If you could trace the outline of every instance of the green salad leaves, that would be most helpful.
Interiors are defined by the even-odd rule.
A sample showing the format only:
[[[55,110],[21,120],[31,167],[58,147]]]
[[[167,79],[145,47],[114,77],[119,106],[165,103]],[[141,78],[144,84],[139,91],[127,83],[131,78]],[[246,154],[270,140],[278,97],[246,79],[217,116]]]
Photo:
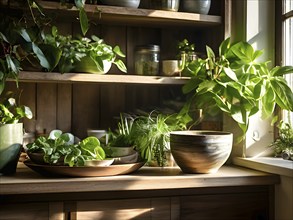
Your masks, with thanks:
[[[71,133],[63,133],[59,130],[54,130],[50,132],[49,137],[38,137],[34,142],[27,145],[27,152],[32,153],[44,153],[44,162],[57,165],[62,164],[71,166],[84,166],[86,160],[105,160],[106,155],[103,149],[100,145],[99,140],[95,137],[88,137],[84,139],[77,143],[76,139]]]

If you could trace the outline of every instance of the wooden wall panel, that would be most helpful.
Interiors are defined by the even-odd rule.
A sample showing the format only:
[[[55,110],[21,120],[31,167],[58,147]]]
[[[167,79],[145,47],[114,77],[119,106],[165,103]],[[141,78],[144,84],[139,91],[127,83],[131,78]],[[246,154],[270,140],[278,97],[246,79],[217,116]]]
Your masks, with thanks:
[[[37,84],[36,104],[37,108],[36,115],[35,114],[36,124],[36,132],[39,134],[47,134],[52,130],[57,128],[57,85],[55,84],[45,83],[44,83]]]
[[[58,88],[57,107],[57,128],[65,132],[70,132],[71,130],[72,107],[72,85],[70,84],[58,84]]]
[[[100,114],[100,85],[90,84],[74,84],[72,92],[72,133],[80,138],[83,138],[87,136],[87,128],[98,128],[99,124]]]
[[[101,88],[101,94],[100,115],[100,119],[99,124],[100,128],[105,129],[107,130],[109,127],[114,128],[116,128],[120,113],[125,111],[125,86],[123,85],[102,85]]]

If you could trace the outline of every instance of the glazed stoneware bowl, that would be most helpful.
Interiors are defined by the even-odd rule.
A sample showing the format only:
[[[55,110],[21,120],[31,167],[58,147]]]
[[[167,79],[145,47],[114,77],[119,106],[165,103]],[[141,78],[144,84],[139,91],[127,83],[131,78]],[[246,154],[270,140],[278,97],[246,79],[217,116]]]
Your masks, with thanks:
[[[171,152],[177,164],[181,169],[185,173],[216,173],[221,166],[226,162],[231,152],[232,148],[233,138],[233,134],[228,132],[214,131],[201,131],[192,130],[188,131],[175,131],[170,133],[170,142]]]
[[[203,14],[208,14],[210,9],[211,4],[211,0],[183,0],[182,3],[182,11],[187,12]]]

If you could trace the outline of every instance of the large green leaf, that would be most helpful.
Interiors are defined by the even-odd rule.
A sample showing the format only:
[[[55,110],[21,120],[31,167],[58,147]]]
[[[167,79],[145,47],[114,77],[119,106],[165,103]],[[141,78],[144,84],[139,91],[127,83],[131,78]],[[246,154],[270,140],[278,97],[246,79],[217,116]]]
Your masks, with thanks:
[[[80,25],[83,35],[85,35],[86,34],[89,28],[89,23],[87,15],[85,10],[83,9],[85,8],[81,8],[80,7],[79,12]]]
[[[208,46],[206,46],[206,50],[208,58],[214,58],[215,56],[215,55],[212,49]]]
[[[276,103],[283,109],[293,111],[293,94],[291,88],[287,85],[285,80],[281,77],[277,77],[270,80],[272,88],[274,91],[276,95]]]
[[[285,74],[293,73],[293,66],[285,66],[279,67],[281,66],[278,66],[274,67],[270,72],[272,77],[273,76],[283,76]]]
[[[230,46],[230,38],[225,39],[220,45],[219,50],[219,55],[221,56],[225,55],[228,50],[228,49]]]
[[[232,105],[230,109],[232,118],[238,123],[241,124],[247,124],[248,117],[247,119],[248,113],[239,105]]]
[[[192,78],[183,86],[182,90],[184,94],[190,93],[191,91],[195,90],[202,81],[203,80],[201,80],[197,78]]]
[[[224,71],[229,78],[235,81],[238,81],[238,79],[234,71],[230,68],[224,67]]]
[[[42,67],[47,68],[48,71],[52,71],[58,64],[60,60],[62,53],[61,49],[58,48],[53,46],[54,45],[45,44],[41,44],[40,43],[39,48],[43,53],[39,54],[37,54],[37,56],[39,59],[40,60],[45,58],[42,55],[45,54],[45,57],[46,61],[48,61],[44,63],[48,64],[48,67],[44,66]],[[42,61],[41,64],[42,66]]]

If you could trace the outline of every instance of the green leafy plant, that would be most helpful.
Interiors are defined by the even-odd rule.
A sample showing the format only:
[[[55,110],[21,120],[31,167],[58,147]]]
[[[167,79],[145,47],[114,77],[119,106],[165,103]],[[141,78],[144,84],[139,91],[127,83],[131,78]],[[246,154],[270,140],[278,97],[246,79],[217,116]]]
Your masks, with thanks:
[[[74,143],[74,136],[70,133],[63,133],[59,130],[54,130],[50,132],[49,137],[39,137],[32,143],[27,144],[27,152],[34,153],[42,153],[44,154],[43,158],[46,163],[58,165],[61,162],[70,166],[84,166],[86,160],[101,160],[105,159],[105,153],[103,149],[100,145],[100,143],[98,139],[94,137],[88,137],[82,140],[78,143]]]
[[[69,72],[84,65],[86,71],[88,67],[90,71],[104,72],[104,61],[107,61],[116,65],[122,72],[127,72],[126,67],[122,60],[118,59],[118,57],[125,57],[118,46],[112,47],[104,42],[104,40],[97,37],[93,35],[91,39],[84,37],[73,39],[72,36],[64,36],[59,34],[57,28],[53,26],[51,33],[46,35],[45,39],[45,43],[53,46],[61,51],[61,55],[58,64],[59,71],[62,73]],[[85,60],[84,64],[81,63]]]
[[[109,136],[109,142],[108,146],[111,147],[129,147],[134,146],[134,139],[132,135],[132,131],[134,120],[134,118],[129,115],[126,115],[120,114],[120,120],[115,131],[111,131],[111,129],[108,134]]]
[[[257,60],[261,55],[263,51],[255,50],[248,42],[241,42],[230,44],[229,38],[222,42],[219,48],[219,56],[216,56],[210,47],[206,46],[207,59],[198,59],[192,62],[188,66],[188,71],[193,75],[183,88],[183,92],[188,95],[187,102],[180,114],[187,116],[190,108],[195,106],[199,109],[203,109],[211,114],[221,111],[232,117],[238,124],[245,134],[249,124],[249,118],[259,112],[261,113],[263,118],[267,118],[273,115],[276,106],[293,112],[293,94],[291,89],[282,75],[293,72],[293,66],[277,66],[270,69],[268,62],[258,62]]]
[[[5,96],[1,97],[0,98],[0,125],[7,124],[13,124],[18,123],[20,119],[25,118],[31,119],[33,116],[32,112],[30,108],[24,105],[18,105],[17,101],[17,97],[21,96],[16,94],[12,92],[7,92]]]
[[[170,136],[169,134],[171,131],[181,129],[181,128],[175,119],[174,115],[164,115],[160,113],[152,112],[145,116],[140,116],[136,117],[133,124],[132,133],[132,137],[134,137],[135,149],[139,152],[141,157],[149,162],[156,161],[159,166],[165,166],[167,157],[167,154],[170,150]]]
[[[289,159],[293,160],[293,130],[292,126],[288,123],[281,121],[278,127],[279,127],[279,137],[269,146],[272,147],[274,149],[275,155],[276,156],[281,156],[285,159]]]
[[[60,53],[58,49],[50,45],[42,43],[42,33],[37,25],[27,26],[27,24],[23,23],[19,20],[10,17],[5,15],[0,15],[0,94],[3,92],[7,78],[15,79],[18,86],[18,75],[22,67],[23,62],[27,61],[31,66],[38,65],[50,71],[57,65],[57,61],[60,57]]]

